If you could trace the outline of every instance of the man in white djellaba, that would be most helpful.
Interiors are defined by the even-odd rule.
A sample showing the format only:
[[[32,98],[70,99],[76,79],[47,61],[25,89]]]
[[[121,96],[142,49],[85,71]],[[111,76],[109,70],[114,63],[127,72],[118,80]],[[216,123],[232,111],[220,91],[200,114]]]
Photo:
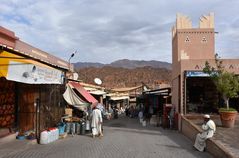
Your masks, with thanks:
[[[98,136],[102,137],[103,136],[102,131],[102,126],[101,128],[103,121],[101,112],[96,105],[95,107],[94,105],[92,113],[92,120],[91,124],[92,130],[92,135],[94,139],[96,137],[94,136]]]
[[[204,115],[204,122],[202,126],[203,132],[198,134],[197,134],[194,146],[197,150],[202,151],[200,152],[204,151],[204,150],[206,146],[206,139],[213,137],[214,134],[216,130],[216,126],[213,120],[210,119],[210,115]]]

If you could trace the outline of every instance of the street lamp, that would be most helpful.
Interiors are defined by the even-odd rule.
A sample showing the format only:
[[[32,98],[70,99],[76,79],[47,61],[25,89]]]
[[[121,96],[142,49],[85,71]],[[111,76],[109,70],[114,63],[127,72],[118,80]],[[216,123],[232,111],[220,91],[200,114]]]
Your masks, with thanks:
[[[71,58],[73,58],[75,54],[76,52],[77,54],[77,50],[75,50],[71,55],[68,60],[68,71],[66,77],[67,75],[67,79],[68,79],[72,76],[73,68],[73,66],[71,69],[71,63],[70,62]]]
[[[71,70],[70,63],[71,57],[72,59],[77,52],[77,50],[75,50],[71,55],[69,59],[68,58],[69,70]]]

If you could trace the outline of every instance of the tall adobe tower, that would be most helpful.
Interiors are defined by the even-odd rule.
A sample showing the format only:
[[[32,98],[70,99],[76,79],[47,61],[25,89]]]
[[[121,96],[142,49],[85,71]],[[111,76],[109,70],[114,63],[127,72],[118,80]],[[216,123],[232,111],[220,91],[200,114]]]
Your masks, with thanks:
[[[186,113],[186,94],[185,85],[187,76],[185,74],[189,71],[201,71],[202,73],[203,66],[207,60],[211,60],[215,59],[215,43],[214,20],[214,15],[215,14],[211,13],[206,16],[204,15],[200,17],[199,28],[192,28],[192,23],[190,19],[186,16],[177,13],[176,23],[174,27],[173,25],[172,32],[172,90],[172,104],[176,105],[176,111],[180,113]]]
[[[175,119],[176,124],[175,126],[182,130],[186,129],[188,126],[186,125],[182,116],[189,114],[202,113],[207,113],[214,112],[217,107],[215,103],[219,102],[219,96],[215,86],[208,76],[208,75],[203,72],[203,68],[205,67],[205,62],[208,61],[211,66],[215,66],[215,43],[214,20],[214,14],[210,13],[209,15],[205,15],[200,17],[199,24],[199,28],[192,28],[192,22],[188,17],[183,15],[177,14],[176,22],[172,29],[172,81],[171,79],[172,90],[171,88],[172,99],[171,99],[173,107],[175,107]],[[222,59],[219,61],[223,61],[223,65],[226,71],[236,73],[234,74],[239,74],[239,59]]]
[[[199,28],[192,28],[192,23],[190,19],[186,16],[177,13],[176,24],[172,29],[172,53],[173,58],[172,60],[173,64],[174,64],[181,61],[182,60],[195,59],[214,59],[214,54],[215,50],[214,45],[215,45],[214,28],[214,15],[215,14],[211,13],[210,14],[206,16],[204,15],[200,17],[199,26]]]

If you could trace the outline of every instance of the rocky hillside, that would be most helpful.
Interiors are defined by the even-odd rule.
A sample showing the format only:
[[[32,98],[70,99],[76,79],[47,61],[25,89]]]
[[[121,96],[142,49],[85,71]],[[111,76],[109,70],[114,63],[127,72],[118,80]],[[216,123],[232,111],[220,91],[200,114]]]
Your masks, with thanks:
[[[114,62],[113,62],[108,66],[116,67],[120,67],[125,68],[132,69],[140,67],[145,67],[149,66],[155,68],[162,68],[171,69],[171,64],[166,62],[159,61],[153,60],[149,61],[139,60],[135,60],[121,59],[123,60],[118,60]]]
[[[79,79],[85,81],[83,82],[94,84],[94,78],[100,78],[103,82],[102,86],[104,86],[108,88],[112,88],[129,87],[138,85],[142,84],[142,82],[146,84],[151,88],[155,87],[160,83],[169,83],[171,79],[171,70],[164,68],[154,68],[149,66],[145,67],[140,67],[128,69],[120,67],[105,66],[103,67],[94,67],[80,68],[76,68],[76,70],[79,74]]]
[[[123,60],[118,60],[113,62],[109,64],[96,63],[88,62],[78,62],[74,64],[75,68],[83,68],[92,67],[101,68],[105,66],[114,67],[118,67],[123,68],[132,69],[140,67],[144,67],[149,66],[155,68],[165,68],[171,70],[171,64],[166,62],[159,61],[153,60],[149,61],[139,60],[135,60],[121,59]]]

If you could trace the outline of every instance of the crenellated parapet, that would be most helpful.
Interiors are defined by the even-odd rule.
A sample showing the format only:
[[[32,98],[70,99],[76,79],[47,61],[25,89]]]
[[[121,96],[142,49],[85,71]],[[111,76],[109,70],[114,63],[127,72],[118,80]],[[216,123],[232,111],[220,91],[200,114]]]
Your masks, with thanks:
[[[177,15],[176,22],[176,28],[179,29],[188,29],[192,28],[192,22],[190,18],[189,17],[178,13]]]
[[[191,19],[187,16],[183,15],[179,13],[177,13],[176,21],[176,25],[174,27],[173,25],[172,32],[173,38],[175,34],[177,29],[191,29],[192,27],[192,23]]]
[[[187,16],[183,15],[179,13],[177,13],[176,19],[176,23],[172,28],[172,37],[174,37],[178,29],[193,29],[192,24],[192,23],[191,19]],[[209,15],[202,15],[199,20],[199,29],[214,29],[214,13],[210,12],[212,13],[209,13]]]
[[[210,13],[209,15],[202,15],[200,18],[199,24],[199,28],[214,28],[214,13]]]

